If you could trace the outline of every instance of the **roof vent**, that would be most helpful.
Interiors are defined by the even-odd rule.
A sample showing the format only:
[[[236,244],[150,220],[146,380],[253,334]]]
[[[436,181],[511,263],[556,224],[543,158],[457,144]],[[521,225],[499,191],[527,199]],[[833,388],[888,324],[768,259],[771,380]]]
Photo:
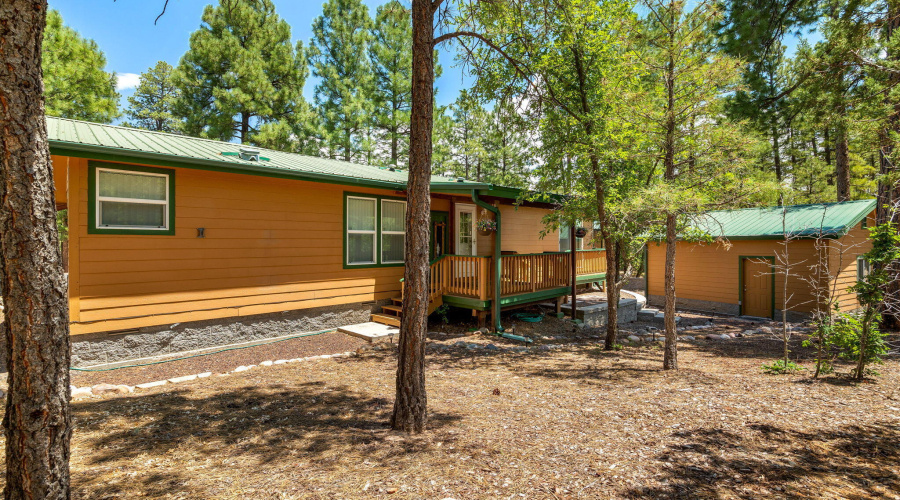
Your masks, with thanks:
[[[245,148],[241,147],[240,150],[240,155],[241,159],[248,161],[260,161],[260,151],[257,149]]]
[[[465,182],[465,179],[463,177],[459,177],[455,180],[459,183],[461,183]]]

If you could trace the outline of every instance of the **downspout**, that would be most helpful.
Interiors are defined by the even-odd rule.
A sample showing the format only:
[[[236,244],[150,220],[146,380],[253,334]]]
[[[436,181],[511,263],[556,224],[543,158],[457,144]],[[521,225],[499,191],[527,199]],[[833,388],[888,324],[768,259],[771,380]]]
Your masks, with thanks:
[[[497,332],[503,332],[504,330],[501,324],[500,313],[501,281],[501,216],[499,208],[480,200],[477,190],[472,190],[472,200],[478,206],[493,213],[496,221],[496,229],[494,247],[494,292],[492,302],[492,315],[494,326]]]

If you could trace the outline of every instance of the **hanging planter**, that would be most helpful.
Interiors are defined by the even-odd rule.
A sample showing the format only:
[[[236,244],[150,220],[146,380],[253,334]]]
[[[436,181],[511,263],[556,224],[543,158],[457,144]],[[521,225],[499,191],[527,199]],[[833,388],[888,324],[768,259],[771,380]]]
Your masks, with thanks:
[[[583,238],[586,236],[587,232],[586,228],[580,227],[576,227],[574,233],[575,231],[575,237],[578,238]]]
[[[494,233],[497,229],[497,225],[495,219],[481,218],[476,223],[476,227],[480,235],[488,236]]]

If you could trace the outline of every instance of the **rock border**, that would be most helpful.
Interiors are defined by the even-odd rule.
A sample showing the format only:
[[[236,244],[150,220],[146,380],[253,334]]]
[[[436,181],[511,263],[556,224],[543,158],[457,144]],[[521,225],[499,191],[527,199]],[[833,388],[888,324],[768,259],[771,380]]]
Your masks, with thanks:
[[[133,386],[125,385],[116,385],[103,383],[92,386],[78,387],[70,384],[70,394],[72,399],[83,397],[91,397],[112,394],[128,394],[140,390],[145,390],[169,384],[176,384],[206,378],[212,376],[212,372],[201,373],[181,376],[138,384]],[[226,373],[217,374],[223,376],[247,371],[254,368],[325,359],[349,357],[355,355],[354,350],[341,353],[311,356],[300,358],[261,361],[258,365],[241,365]]]

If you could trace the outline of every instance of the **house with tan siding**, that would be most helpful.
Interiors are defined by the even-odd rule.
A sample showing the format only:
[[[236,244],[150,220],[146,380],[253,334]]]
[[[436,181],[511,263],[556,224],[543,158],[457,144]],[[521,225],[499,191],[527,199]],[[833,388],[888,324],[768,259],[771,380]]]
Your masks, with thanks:
[[[68,280],[74,364],[88,365],[313,331],[372,320],[399,326],[405,238],[406,172],[401,169],[378,167],[243,146],[239,144],[49,117],[47,121],[58,208],[68,210]],[[568,231],[541,236],[545,217],[555,209],[552,195],[527,196],[517,189],[435,175],[431,182],[431,311],[443,303],[471,310],[476,319],[499,325],[499,310],[565,296],[571,281]],[[601,282],[606,278],[603,250],[576,251],[578,283]],[[480,234],[475,225],[478,218],[494,218],[499,230]]]
[[[832,296],[843,312],[855,310],[859,305],[850,289],[868,269],[862,257],[871,247],[866,228],[874,224],[876,200],[860,200],[847,202],[774,207],[709,212],[692,225],[715,240],[711,243],[682,241],[677,242],[675,263],[677,307],[728,314],[780,319],[783,308],[787,310],[792,318],[808,317]],[[664,304],[665,242],[649,242],[647,248],[646,287],[649,303],[656,305]]]

